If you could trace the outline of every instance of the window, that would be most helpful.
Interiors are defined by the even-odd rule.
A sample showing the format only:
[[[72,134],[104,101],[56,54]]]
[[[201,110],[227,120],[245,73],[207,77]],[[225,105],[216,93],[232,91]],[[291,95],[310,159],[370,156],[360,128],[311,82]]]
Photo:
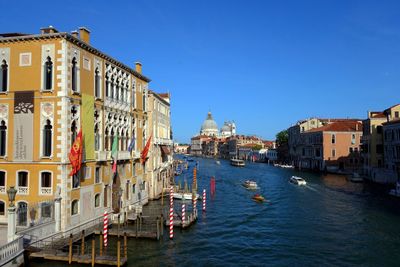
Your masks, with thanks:
[[[143,111],[146,111],[146,96],[144,92],[143,94],[143,101],[142,99],[143,103]]]
[[[349,149],[349,153],[353,153],[353,148],[351,146]]]
[[[336,142],[335,138],[335,134],[332,134],[331,141],[332,144],[335,144],[335,140]]]
[[[395,111],[395,115],[394,116],[395,118],[399,118],[399,111]]]
[[[376,130],[377,128],[377,134],[382,134],[382,131],[383,127],[381,126],[377,126]]]
[[[335,149],[332,149],[332,157],[336,157],[336,153]]]
[[[73,92],[78,92],[77,85],[77,61],[75,57],[72,59],[71,74],[71,87]]]
[[[105,140],[104,140],[105,142],[104,147],[105,145],[105,150],[107,151],[111,150],[109,148],[109,142],[110,144],[109,139],[109,131],[107,127],[105,130]]]
[[[77,136],[77,132],[76,121],[74,120],[71,124],[71,147],[72,147]]]
[[[136,189],[135,191],[136,185],[137,184],[133,184],[132,187],[132,193],[135,194],[135,193]]]
[[[130,198],[130,193],[129,195],[130,191],[129,189],[130,183],[130,181],[127,181],[126,184],[126,191],[125,189],[126,195],[126,200],[129,200]]]
[[[377,144],[376,147],[376,153],[378,154],[382,154],[383,152],[383,145],[381,144]]]
[[[4,156],[3,157],[6,155],[7,137],[7,128],[6,124],[4,120],[2,120],[0,124],[0,156]]]
[[[100,175],[101,173],[100,174],[101,167],[99,166],[98,165],[95,169],[95,183],[100,183],[101,181]]]
[[[120,96],[119,98],[120,90],[120,81],[118,78],[116,82],[116,86],[115,89],[116,87],[115,98],[117,100],[119,100]]]
[[[17,205],[17,225],[20,226],[27,226],[27,222],[28,222],[27,218],[28,211],[28,207],[27,203],[23,202],[19,202]]]
[[[71,204],[71,215],[75,215],[79,213],[79,200],[73,200]]]
[[[17,173],[18,181],[17,180],[18,188],[18,194],[27,194],[28,192],[28,172],[24,171],[20,171]]]
[[[96,98],[100,98],[100,80],[99,71],[97,67],[95,70],[95,96]]]
[[[94,205],[95,207],[99,207],[100,205],[100,194],[96,194],[95,197],[95,201]]]
[[[50,120],[47,120],[43,130],[43,137],[42,135],[43,141],[43,156],[48,157],[50,157],[52,153],[52,126]]]
[[[352,144],[355,144],[356,142],[356,135],[354,134],[352,134],[351,141]]]
[[[8,66],[6,61],[4,60],[3,60],[1,65],[0,76],[0,92],[7,92],[8,84]]]
[[[0,171],[0,193],[6,193],[6,172],[4,171]]]
[[[41,172],[41,185],[40,183],[41,189],[41,194],[51,194],[52,192],[52,173],[50,172]]]
[[[46,202],[42,202],[40,207],[41,209],[41,217],[44,218],[52,218],[52,207],[51,203]]]
[[[53,62],[52,62],[50,57],[47,57],[47,59],[44,65],[44,89],[46,90],[50,90],[52,89],[52,85],[53,67]]]
[[[5,203],[2,201],[0,201],[0,216],[4,216],[5,214]]]
[[[80,172],[78,171],[77,173],[72,176],[72,188],[79,188],[80,186]]]
[[[106,84],[106,88],[105,93],[106,93],[106,97],[109,97],[110,95],[110,86],[109,75],[106,73],[105,77],[106,81],[105,80]]]
[[[95,138],[95,151],[99,151],[100,149],[100,140],[99,129],[99,125],[100,124],[96,123],[94,128]]]

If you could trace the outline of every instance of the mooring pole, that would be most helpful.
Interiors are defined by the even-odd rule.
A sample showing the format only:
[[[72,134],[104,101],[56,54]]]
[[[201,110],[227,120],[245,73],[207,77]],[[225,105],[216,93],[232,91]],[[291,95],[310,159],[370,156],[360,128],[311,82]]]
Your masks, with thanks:
[[[100,248],[99,253],[101,257],[103,254],[103,234],[101,231],[99,238],[100,238],[99,241]]]
[[[120,240],[118,235],[117,248],[117,267],[120,267]]]
[[[69,240],[69,254],[68,261],[70,265],[72,261],[72,244],[73,236],[71,232]]]
[[[128,259],[127,258],[127,234],[128,233],[124,232],[124,258]]]
[[[91,264],[92,262],[92,267],[94,267],[95,263],[95,235],[93,235],[92,242],[92,260]]]
[[[81,237],[81,255],[84,255],[85,249],[85,230],[82,230]]]

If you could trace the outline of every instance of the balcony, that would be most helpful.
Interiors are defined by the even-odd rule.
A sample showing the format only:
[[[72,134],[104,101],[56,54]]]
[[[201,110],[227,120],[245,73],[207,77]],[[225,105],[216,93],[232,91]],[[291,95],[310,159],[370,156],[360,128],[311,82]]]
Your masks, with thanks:
[[[40,194],[43,195],[52,195],[52,188],[50,187],[41,187],[40,190]]]
[[[29,193],[29,188],[26,186],[18,186],[17,191],[18,189],[18,193],[16,194],[24,195],[28,195]]]
[[[120,160],[127,160],[131,159],[131,153],[128,151],[118,151],[117,159]]]
[[[171,139],[165,138],[155,138],[154,141],[155,144],[160,145],[172,145],[173,143]]]
[[[4,186],[0,186],[0,193],[1,193],[5,194],[6,192],[6,187]]]
[[[136,159],[140,158],[140,153],[137,151],[132,151],[132,156],[135,160]]]
[[[109,152],[107,151],[97,151],[95,152],[96,160],[97,161],[107,161]]]

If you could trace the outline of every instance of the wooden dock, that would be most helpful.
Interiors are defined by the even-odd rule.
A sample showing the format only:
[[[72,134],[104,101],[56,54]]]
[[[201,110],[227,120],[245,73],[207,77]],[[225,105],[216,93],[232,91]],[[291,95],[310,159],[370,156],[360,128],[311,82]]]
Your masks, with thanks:
[[[174,227],[178,227],[185,228],[189,227],[197,221],[197,215],[195,214],[190,214],[186,220],[182,224],[182,219],[179,217],[175,217],[173,223],[174,223]],[[170,225],[169,219],[166,219],[165,221],[165,225],[168,226]]]
[[[30,258],[37,259],[42,259],[54,261],[69,262],[69,257],[68,252],[58,252],[55,254],[46,253],[38,252],[34,252],[30,254]],[[102,255],[104,256],[96,256],[94,260],[94,264],[113,266],[117,266],[117,258],[118,257],[114,256]],[[92,264],[92,259],[91,255],[73,255],[71,261],[72,263],[87,264],[89,265]],[[120,260],[120,265],[122,266],[126,264],[127,262],[127,258],[122,257]]]

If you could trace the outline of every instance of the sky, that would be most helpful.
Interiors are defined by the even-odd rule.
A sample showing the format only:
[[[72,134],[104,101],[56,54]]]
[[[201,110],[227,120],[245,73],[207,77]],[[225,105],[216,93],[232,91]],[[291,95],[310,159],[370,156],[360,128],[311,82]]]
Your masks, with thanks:
[[[171,92],[171,116],[174,141],[188,143],[193,135],[198,134],[202,123],[210,110],[219,127],[227,120],[235,121],[238,133],[256,135],[269,140],[274,139],[277,132],[289,127],[301,119],[312,117],[337,118],[366,118],[368,110],[380,111],[400,102],[400,1],[304,0],[300,1],[206,0],[202,1],[148,0],[116,1],[39,1],[18,1],[0,0],[3,11],[0,17],[0,32],[40,33],[40,28],[51,25],[62,32],[70,32],[81,26],[87,27],[91,32],[91,45],[129,66],[134,67],[134,62],[139,61],[143,64],[143,74],[152,80],[149,87],[155,92]]]

